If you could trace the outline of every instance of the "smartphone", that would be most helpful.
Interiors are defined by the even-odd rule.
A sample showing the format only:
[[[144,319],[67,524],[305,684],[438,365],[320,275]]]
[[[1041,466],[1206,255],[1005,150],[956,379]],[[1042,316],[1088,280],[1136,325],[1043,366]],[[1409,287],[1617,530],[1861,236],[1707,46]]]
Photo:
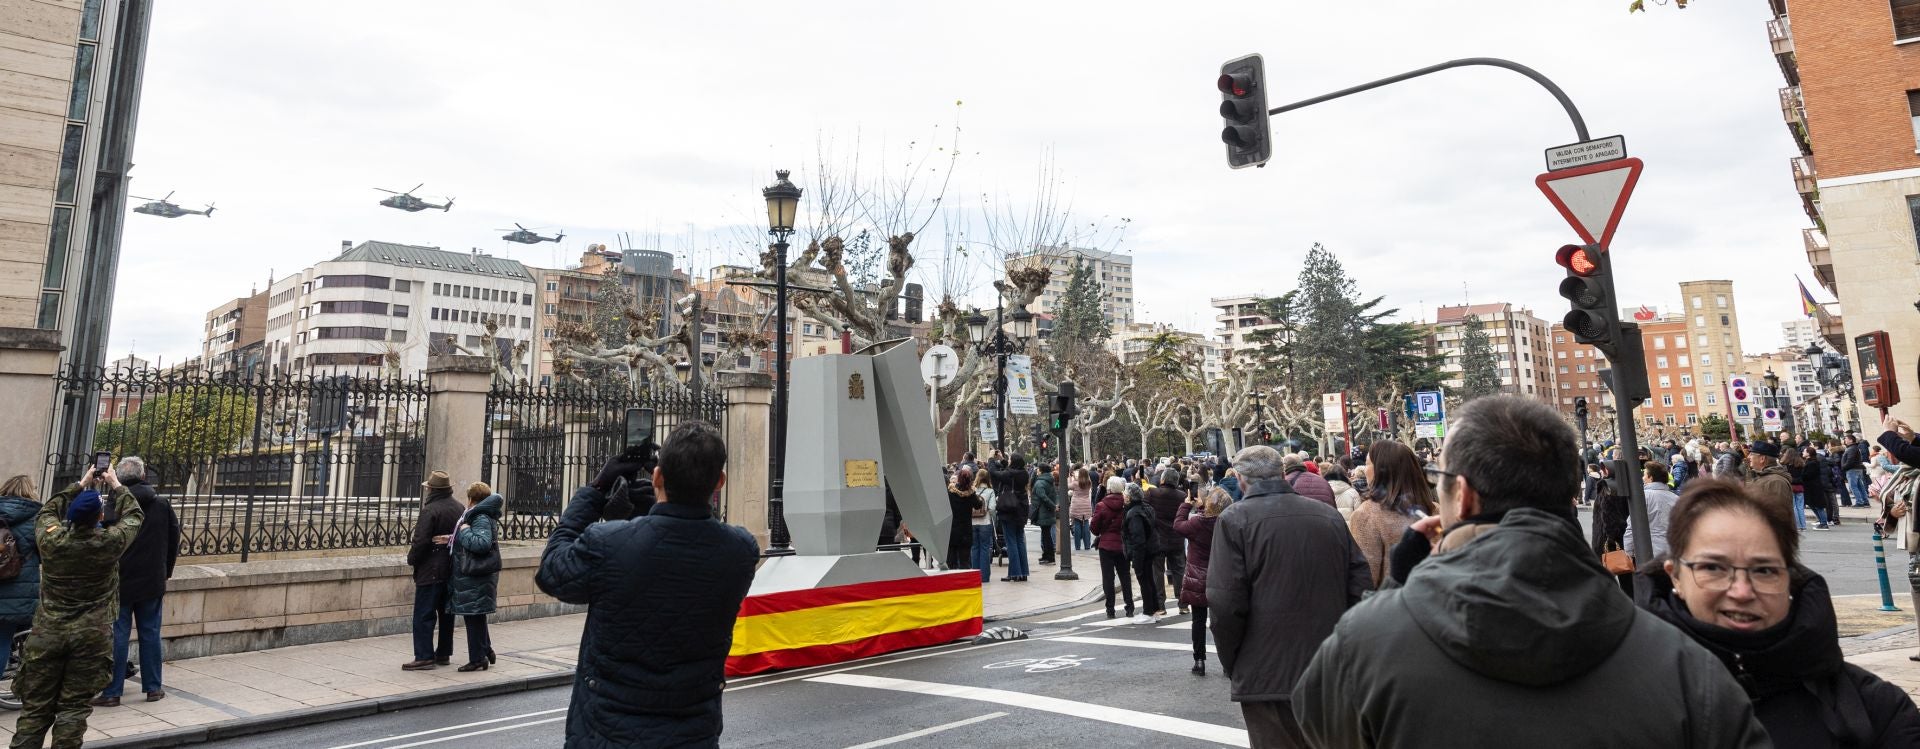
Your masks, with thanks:
[[[94,469],[98,472],[103,473],[109,469],[111,464],[111,453],[107,451],[99,451],[94,453]]]
[[[625,414],[625,448],[632,448],[652,441],[655,428],[655,410],[650,408],[627,408]]]

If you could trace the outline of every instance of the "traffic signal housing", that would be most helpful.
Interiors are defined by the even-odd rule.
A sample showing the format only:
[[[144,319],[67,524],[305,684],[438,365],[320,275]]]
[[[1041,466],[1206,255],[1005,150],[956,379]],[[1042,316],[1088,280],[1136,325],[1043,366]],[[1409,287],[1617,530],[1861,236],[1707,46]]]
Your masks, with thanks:
[[[1228,165],[1235,169],[1251,166],[1262,167],[1271,158],[1271,145],[1263,59],[1258,53],[1228,61],[1222,67],[1216,83],[1222,97],[1219,109],[1224,124],[1222,139],[1226,145]]]
[[[1573,336],[1577,343],[1592,345],[1604,352],[1611,358],[1618,358],[1619,342],[1615,336],[1619,328],[1618,307],[1609,260],[1603,248],[1598,245],[1569,245],[1561,246],[1556,254],[1556,261],[1567,273],[1559,286],[1559,294],[1572,305],[1562,324]]]
[[[1049,427],[1049,431],[1056,432],[1063,432],[1070,421],[1077,416],[1078,410],[1076,400],[1077,395],[1075,384],[1069,381],[1060,384],[1058,392],[1051,396]]]

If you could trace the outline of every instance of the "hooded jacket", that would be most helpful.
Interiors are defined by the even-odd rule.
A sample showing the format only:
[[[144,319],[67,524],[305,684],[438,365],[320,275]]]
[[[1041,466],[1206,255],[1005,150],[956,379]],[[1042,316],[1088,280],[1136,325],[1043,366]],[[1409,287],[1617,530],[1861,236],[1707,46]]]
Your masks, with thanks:
[[[1749,482],[1749,489],[1763,499],[1775,503],[1791,512],[1793,504],[1793,485],[1797,482],[1787,467],[1776,461],[1766,468],[1755,473]]]
[[[504,504],[504,498],[494,493],[468,509],[464,515],[450,546],[451,555],[455,557],[483,557],[488,554],[499,555],[497,530]],[[456,564],[450,579],[449,612],[456,615],[481,615],[495,613],[499,571],[481,577],[457,574],[460,565]]]
[[[1326,480],[1314,471],[1307,470],[1304,465],[1296,468],[1289,469],[1286,474],[1286,479],[1298,494],[1324,503],[1330,507],[1337,507],[1334,491]]]
[[[1324,642],[1293,690],[1293,710],[1310,744],[1321,747],[1400,746],[1548,746],[1571,749],[1635,746],[1685,748],[1770,746],[1742,689],[1710,653],[1648,612],[1636,608],[1585,545],[1570,519],[1532,508],[1518,508],[1453,552],[1435,555],[1415,568],[1403,588],[1381,591],[1348,613]]]
[[[34,518],[43,506],[40,502],[22,497],[0,497],[0,522],[6,523],[16,540],[16,550],[22,557],[22,565],[18,575],[13,579],[0,582],[0,621],[22,628],[29,626],[40,597],[40,557],[36,543]]]
[[[1217,516],[1209,517],[1189,502],[1181,505],[1174,524],[1174,531],[1187,541],[1187,561],[1180,589],[1179,604],[1189,606],[1209,606],[1205,590],[1212,549],[1212,543]]]
[[[1123,516],[1121,533],[1124,550],[1129,560],[1137,562],[1151,558],[1161,547],[1161,541],[1158,537],[1157,524],[1154,510],[1148,502],[1143,500],[1126,505]]]
[[[1032,486],[1031,504],[1032,514],[1031,521],[1035,526],[1048,527],[1053,525],[1057,513],[1058,503],[1055,493],[1055,484],[1052,474],[1043,473],[1034,478]]]
[[[1906,692],[1856,665],[1845,662],[1838,641],[1836,617],[1824,578],[1804,568],[1795,570],[1790,611],[1784,622],[1761,632],[1740,633],[1697,620],[1674,593],[1671,579],[1658,566],[1644,569],[1641,605],[1688,636],[1716,656],[1751,698],[1756,715],[1778,747],[1817,749],[1825,747],[1920,747],[1920,712]]]
[[[1097,503],[1093,516],[1090,529],[1096,536],[1096,547],[1102,550],[1124,553],[1125,549],[1122,529],[1125,505],[1123,496],[1118,494],[1108,494]]]

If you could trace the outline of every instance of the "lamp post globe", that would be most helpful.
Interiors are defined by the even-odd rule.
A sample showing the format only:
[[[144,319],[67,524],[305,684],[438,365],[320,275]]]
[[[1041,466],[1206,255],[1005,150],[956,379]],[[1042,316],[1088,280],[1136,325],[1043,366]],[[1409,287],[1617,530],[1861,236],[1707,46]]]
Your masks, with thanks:
[[[967,335],[970,341],[976,345],[984,343],[987,337],[989,318],[976,308],[966,320]]]
[[[1034,328],[1034,315],[1023,307],[1015,310],[1010,316],[1012,320],[1012,326],[1011,333],[1016,340],[1023,343],[1033,338]]]

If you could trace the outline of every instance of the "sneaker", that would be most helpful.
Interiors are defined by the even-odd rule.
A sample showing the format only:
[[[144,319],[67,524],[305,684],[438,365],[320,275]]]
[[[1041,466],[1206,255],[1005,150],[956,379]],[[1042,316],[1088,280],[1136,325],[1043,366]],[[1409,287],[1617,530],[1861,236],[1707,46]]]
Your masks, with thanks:
[[[1816,523],[1813,527],[1813,529],[1818,530],[1828,530],[1830,529],[1828,525],[1824,523]]]
[[[1130,620],[1132,624],[1151,624],[1157,621],[1153,616],[1143,613]]]

